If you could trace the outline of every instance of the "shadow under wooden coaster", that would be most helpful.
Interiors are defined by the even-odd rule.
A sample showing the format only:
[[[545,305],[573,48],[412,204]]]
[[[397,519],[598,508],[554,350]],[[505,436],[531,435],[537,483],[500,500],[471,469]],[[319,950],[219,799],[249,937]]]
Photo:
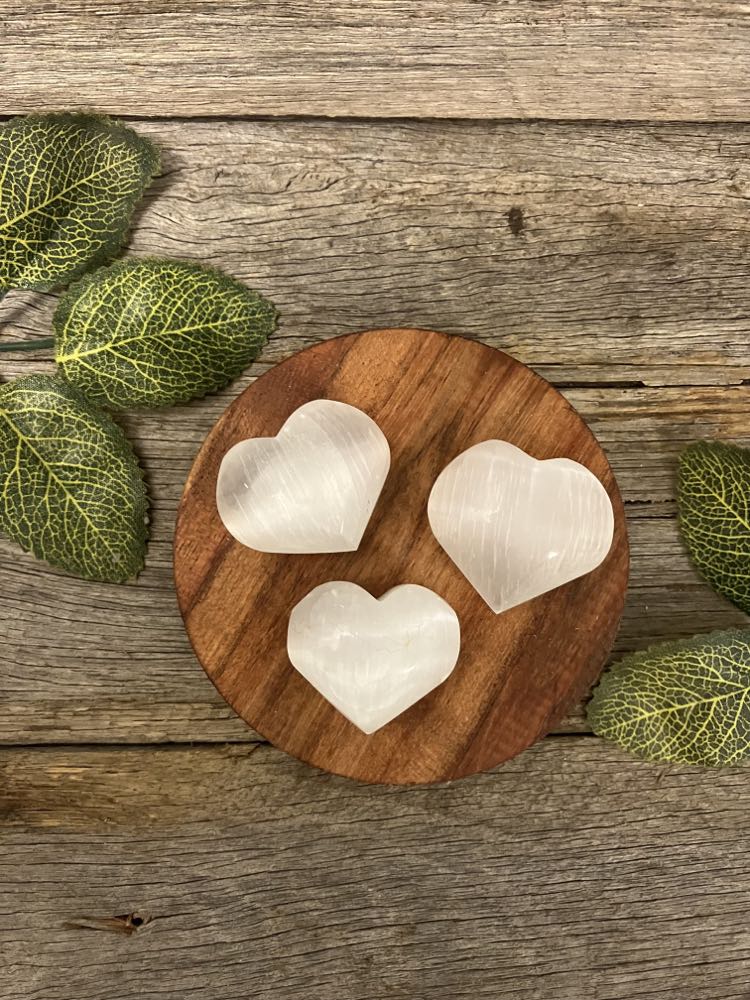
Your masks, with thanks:
[[[492,767],[517,754],[548,732],[597,677],[611,648],[623,609],[628,573],[628,543],[622,501],[607,458],[581,417],[549,383],[502,352],[466,339],[423,330],[393,329],[349,335],[315,345],[268,371],[231,404],[207,438],[191,470],[179,510],[175,540],[175,581],[181,610],[195,653],[218,690],[241,717],[279,748],[317,767],[364,781],[408,784],[449,780]],[[566,456],[586,465],[604,484],[613,502],[616,534],[608,557],[594,572],[497,616],[492,612],[436,542],[428,524],[426,508],[431,487],[446,464],[469,446],[493,437],[509,441],[539,459]],[[221,458],[232,445],[245,438],[276,435],[288,416],[300,405],[316,398],[330,398],[358,406],[378,423],[391,447],[391,470],[358,552],[323,555],[276,555],[259,553],[242,546],[227,534],[216,511],[215,488]],[[385,727],[368,737],[347,721],[291,666],[286,653],[286,630],[291,609],[315,587],[331,580],[353,581],[377,596],[399,583],[416,583],[430,588],[453,605],[462,626],[462,648],[457,666],[446,682]]]

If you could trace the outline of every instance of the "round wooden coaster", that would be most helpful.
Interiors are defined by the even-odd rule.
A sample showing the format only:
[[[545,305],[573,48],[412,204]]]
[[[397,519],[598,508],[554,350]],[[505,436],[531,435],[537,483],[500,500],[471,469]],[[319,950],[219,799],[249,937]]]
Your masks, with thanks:
[[[175,538],[175,579],[180,606],[195,653],[218,690],[241,717],[279,748],[319,768],[369,782],[418,783],[452,779],[492,767],[520,752],[549,731],[598,676],[610,650],[622,613],[628,574],[628,545],[622,500],[606,456],[579,415],[549,383],[505,354],[472,341],[423,330],[387,329],[335,338],[303,351],[263,375],[229,407],[207,438],[190,472],[180,507]],[[505,439],[539,459],[566,456],[586,465],[607,487],[615,512],[615,537],[605,563],[590,574],[497,616],[492,612],[439,546],[429,527],[426,509],[431,486],[446,464],[471,445],[490,438]],[[391,470],[358,552],[324,555],[274,555],[255,552],[232,540],[218,517],[214,496],[218,471],[224,453],[240,439],[276,435],[287,417],[300,405],[318,397],[355,404],[377,422],[391,445]],[[447,681],[384,728],[368,737],[347,721],[291,666],[286,653],[287,624],[292,607],[319,584],[336,580],[354,581],[378,597],[396,584],[415,583],[429,587],[448,601],[457,612],[463,632],[458,664]]]

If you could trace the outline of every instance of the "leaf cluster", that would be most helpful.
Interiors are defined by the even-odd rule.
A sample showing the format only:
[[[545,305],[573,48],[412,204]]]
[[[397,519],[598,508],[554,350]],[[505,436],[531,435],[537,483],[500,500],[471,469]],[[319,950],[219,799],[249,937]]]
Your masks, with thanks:
[[[624,657],[604,674],[589,703],[588,718],[594,732],[649,760],[720,767],[750,756],[750,630],[732,629],[663,644]],[[710,585],[744,612],[750,612],[750,450],[719,442],[696,442],[685,449],[679,459],[677,490],[680,530],[692,562]]]
[[[143,566],[147,534],[148,501],[139,463],[124,433],[106,410],[178,404],[224,387],[256,358],[276,324],[276,310],[268,300],[222,272],[193,263],[164,259],[126,259],[104,267],[123,245],[135,207],[159,169],[159,153],[149,141],[121,123],[100,116],[64,113],[28,116],[0,125],[0,297],[14,289],[52,290],[70,284],[53,317],[56,375],[31,375],[0,385],[0,529],[33,554],[84,578],[117,582],[133,578]],[[0,350],[29,346],[0,343]]]

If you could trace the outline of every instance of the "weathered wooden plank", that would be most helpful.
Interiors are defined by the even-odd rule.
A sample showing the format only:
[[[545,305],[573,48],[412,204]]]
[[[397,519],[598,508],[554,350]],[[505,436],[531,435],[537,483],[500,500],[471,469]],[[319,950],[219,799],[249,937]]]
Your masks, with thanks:
[[[113,0],[93,6],[85,0],[71,0],[63,5],[38,2],[3,4],[3,110],[23,112],[52,105],[91,107],[120,114],[167,115],[284,115],[611,119],[664,120],[738,120],[746,117],[750,91],[750,26],[745,5],[721,0],[662,0],[552,0],[543,4],[529,0],[416,0],[396,4],[383,0],[299,4],[286,0],[242,0],[236,3],[189,0],[158,5],[136,0]]]
[[[432,122],[390,123],[312,122],[143,123],[138,126],[165,150],[165,170],[139,216],[131,247],[136,253],[184,256],[222,266],[266,292],[282,310],[282,326],[263,358],[269,364],[320,338],[380,326],[424,326],[476,337],[506,349],[558,383],[738,383],[749,377],[750,293],[746,270],[750,245],[749,172],[750,126],[662,126],[653,128]],[[0,319],[9,323],[5,336],[47,332],[55,297],[12,294],[3,303]]]
[[[156,1000],[166,996],[234,1000],[371,1000],[430,997],[595,1000],[700,998],[704,1000],[746,1000],[749,959],[746,834],[750,794],[745,767],[718,772],[644,764],[588,737],[556,737],[490,774],[447,785],[408,790],[360,785],[314,771],[266,747],[163,750],[7,750],[0,753],[0,948],[3,958],[1,1000],[132,1000]]]
[[[171,540],[176,507],[192,457],[223,406],[248,382],[246,377],[221,395],[174,410],[129,415],[125,420],[146,466],[154,506],[153,533],[146,570],[135,586],[104,586],[70,578],[22,554],[6,540],[0,546],[0,742],[127,742],[256,739],[216,695],[190,650],[177,609],[172,583]],[[617,651],[637,648],[655,640],[744,623],[746,618],[715,595],[696,577],[679,542],[675,519],[673,471],[677,453],[684,444],[697,437],[715,437],[749,443],[750,386],[721,389],[704,387],[687,389],[576,389],[565,393],[585,416],[608,452],[628,506],[632,553],[631,587]],[[566,729],[583,727],[580,709],[567,720]]]

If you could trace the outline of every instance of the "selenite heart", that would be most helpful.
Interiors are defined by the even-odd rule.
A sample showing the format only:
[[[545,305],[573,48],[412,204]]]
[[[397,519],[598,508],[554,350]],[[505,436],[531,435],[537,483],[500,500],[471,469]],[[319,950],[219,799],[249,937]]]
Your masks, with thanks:
[[[227,530],[242,544],[262,552],[295,554],[352,551],[357,550],[391,465],[389,443],[375,422],[358,408],[336,401],[321,399],[304,404],[290,415],[276,438],[256,438],[238,442],[223,457],[217,482],[216,497],[218,512]]]
[[[287,641],[288,654],[293,665],[330,703],[363,732],[370,734],[403,712],[445,680],[453,670],[460,651],[460,628],[457,615],[447,602],[425,587],[407,584],[394,587],[378,599],[354,583],[337,581],[320,585],[295,606],[290,617]]]
[[[452,560],[497,614],[590,572],[604,560],[611,546],[614,527],[613,509],[608,494],[597,478],[582,465],[565,457],[539,461],[506,441],[490,440],[471,447],[451,462],[435,481],[428,503],[428,516],[433,533]]]

